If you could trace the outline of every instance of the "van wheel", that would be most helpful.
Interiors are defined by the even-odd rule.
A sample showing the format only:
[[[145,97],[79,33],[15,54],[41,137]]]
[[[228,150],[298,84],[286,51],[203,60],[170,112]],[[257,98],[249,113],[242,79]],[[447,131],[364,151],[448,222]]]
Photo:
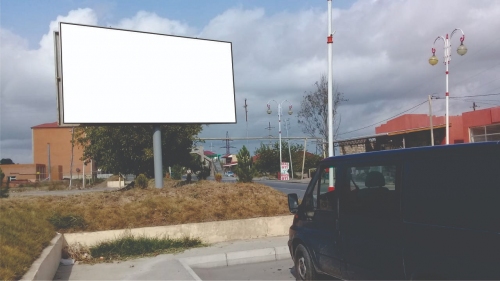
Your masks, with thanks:
[[[312,260],[306,248],[300,243],[295,250],[295,271],[297,276],[297,280],[316,280],[317,274],[316,274]]]

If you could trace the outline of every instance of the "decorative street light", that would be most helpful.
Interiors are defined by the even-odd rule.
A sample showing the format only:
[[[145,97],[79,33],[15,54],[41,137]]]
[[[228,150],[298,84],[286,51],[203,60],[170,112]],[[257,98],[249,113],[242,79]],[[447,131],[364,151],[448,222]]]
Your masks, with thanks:
[[[290,164],[291,176],[292,180],[294,178],[293,173],[294,175],[293,168],[293,164],[291,150],[290,143],[289,134],[288,130],[290,125],[290,120],[291,119],[287,118],[285,123],[285,127],[287,132],[287,136],[288,140],[287,139],[289,154]]]
[[[282,109],[282,105],[285,101],[289,103],[289,107],[288,114],[291,115],[293,114],[292,107],[291,103],[289,101],[285,100],[284,100],[280,103],[279,103],[274,100],[270,100],[267,104],[267,113],[270,114],[272,113],[271,108],[270,102],[272,101],[276,103],[278,105],[278,109],[279,129],[279,145],[280,161],[279,165],[280,169],[280,176],[281,174],[281,165],[282,161],[281,134],[281,123]]]
[[[449,144],[449,101],[448,78],[449,71],[448,70],[448,66],[451,60],[451,45],[450,41],[453,36],[455,32],[459,31],[463,34],[460,39],[461,44],[457,49],[457,53],[462,56],[466,54],[467,49],[463,43],[465,37],[464,33],[461,29],[457,28],[456,30],[455,28],[449,37],[447,33],[445,37],[439,36],[435,39],[432,50],[432,55],[429,60],[430,65],[435,65],[438,63],[438,59],[435,55],[435,47],[434,49],[435,44],[439,39],[443,40],[444,44],[444,63],[446,66],[446,144]]]

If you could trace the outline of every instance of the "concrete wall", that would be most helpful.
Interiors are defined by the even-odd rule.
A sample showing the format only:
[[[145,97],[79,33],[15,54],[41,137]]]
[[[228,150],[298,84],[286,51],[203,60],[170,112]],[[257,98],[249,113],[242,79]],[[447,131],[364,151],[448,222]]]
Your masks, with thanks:
[[[128,230],[116,230],[92,232],[63,234],[68,244],[79,243],[83,245],[92,246],[97,244],[102,241],[113,240],[127,233],[138,236],[157,237],[167,236],[171,238],[181,238],[186,236],[194,238],[199,238],[206,243],[214,243],[226,241],[267,237],[288,235],[288,232],[293,220],[293,215],[286,216],[266,217],[249,219],[187,224],[167,226],[137,228]]]
[[[125,186],[125,184],[123,180],[119,180],[121,181],[107,181],[107,187],[116,188],[126,187]]]

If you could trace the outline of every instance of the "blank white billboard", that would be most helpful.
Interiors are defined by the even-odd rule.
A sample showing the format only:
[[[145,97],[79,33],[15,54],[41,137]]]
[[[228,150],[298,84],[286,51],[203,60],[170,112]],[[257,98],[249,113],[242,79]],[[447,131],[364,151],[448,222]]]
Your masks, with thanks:
[[[158,123],[236,123],[236,115],[231,42],[226,42],[149,33],[66,23],[61,22],[59,34],[61,89],[59,95],[60,124]]]

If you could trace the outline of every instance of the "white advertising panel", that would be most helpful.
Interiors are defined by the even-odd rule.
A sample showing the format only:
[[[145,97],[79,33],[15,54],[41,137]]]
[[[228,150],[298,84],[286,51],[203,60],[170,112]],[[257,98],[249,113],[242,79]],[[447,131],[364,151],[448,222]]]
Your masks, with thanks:
[[[281,162],[281,169],[280,176],[280,180],[289,180],[289,176],[288,172],[289,168],[289,162]]]
[[[61,84],[59,95],[60,124],[168,123],[236,123],[236,114],[232,56],[232,46],[230,42],[217,41],[82,25],[61,22],[59,33],[59,51]]]

